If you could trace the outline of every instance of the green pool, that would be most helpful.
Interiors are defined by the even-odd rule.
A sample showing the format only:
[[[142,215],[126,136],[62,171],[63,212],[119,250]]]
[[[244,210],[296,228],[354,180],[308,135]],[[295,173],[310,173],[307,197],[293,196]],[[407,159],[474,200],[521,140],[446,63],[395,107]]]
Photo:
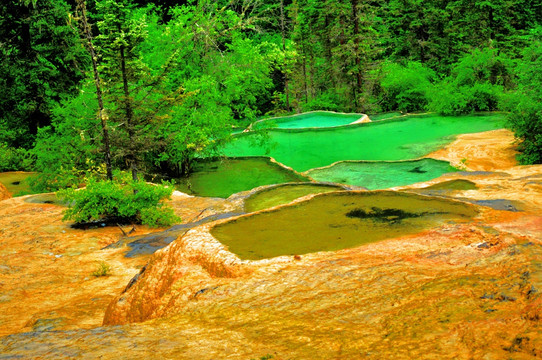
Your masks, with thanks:
[[[13,196],[31,193],[30,188],[27,182],[28,178],[35,174],[31,172],[5,172],[0,174],[0,183],[2,183]]]
[[[468,180],[462,179],[454,179],[456,180],[451,180],[440,183],[435,184],[423,189],[432,190],[469,190],[475,190],[479,187],[473,182]]]
[[[421,159],[412,161],[382,162],[352,161],[340,162],[328,167],[309,170],[306,174],[317,181],[330,182],[360,186],[373,190],[406,185],[430,180],[449,172],[458,171],[447,162],[431,159]]]
[[[327,193],[328,192],[344,190],[342,187],[333,185],[306,183],[302,183],[298,184],[285,184],[276,186],[262,190],[252,195],[245,200],[245,212],[253,212],[288,203],[298,198],[311,194]]]
[[[242,259],[256,260],[284,255],[298,255],[321,251],[331,251],[353,247],[381,240],[419,232],[430,227],[446,222],[461,222],[476,216],[477,212],[473,206],[467,204],[444,199],[424,196],[411,193],[402,193],[383,191],[375,192],[336,192],[318,195],[310,200],[272,210],[246,216],[218,225],[211,229],[212,235]]]
[[[223,149],[226,156],[270,156],[282,163],[298,171],[303,171],[329,165],[335,162],[345,160],[395,160],[416,159],[438,149],[452,141],[456,134],[478,132],[502,128],[504,119],[503,114],[484,114],[467,116],[447,117],[434,115],[414,116],[337,128],[307,129],[274,129],[268,130],[269,141],[265,144],[256,144],[253,139],[255,135],[250,133],[234,135],[232,141]]]
[[[266,119],[258,121],[253,124],[253,129],[275,128],[286,129],[312,128],[340,126],[349,124],[358,120],[365,115],[352,113],[348,114],[344,113],[338,113],[323,111],[316,111],[289,116]]]
[[[194,168],[194,172],[187,178],[178,179],[178,189],[187,193],[202,196],[226,198],[235,193],[252,189],[259,186],[292,182],[307,182],[308,178],[287,169],[271,161],[267,158],[242,158],[240,159],[230,158],[221,160],[201,161],[196,164]]]

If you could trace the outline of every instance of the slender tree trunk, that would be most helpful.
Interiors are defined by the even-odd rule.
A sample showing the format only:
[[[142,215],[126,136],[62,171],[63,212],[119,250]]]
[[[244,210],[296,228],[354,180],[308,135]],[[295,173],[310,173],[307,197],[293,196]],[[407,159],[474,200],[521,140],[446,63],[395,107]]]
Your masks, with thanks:
[[[362,86],[362,82],[361,61],[359,51],[359,41],[360,43],[359,37],[360,31],[359,27],[358,10],[358,0],[351,0],[352,8],[352,14],[354,25],[354,53],[356,69],[356,85],[354,91],[355,100],[356,108],[358,103],[357,99],[357,95],[361,90]]]
[[[104,159],[106,167],[107,180],[113,180],[110,149],[110,143],[106,117],[104,110],[102,90],[101,89],[101,83],[97,67],[97,58],[92,39],[93,39],[91,29],[87,19],[86,10],[86,4],[84,0],[76,0],[77,6],[80,10],[81,14],[81,31],[87,43],[87,49],[91,55],[94,79],[99,110],[99,117],[101,124],[103,135],[104,155]]]
[[[287,61],[285,41],[286,34],[285,33],[285,21],[284,6],[284,2],[285,1],[281,0],[280,6],[281,16],[281,23],[282,43],[283,51],[285,55],[284,64],[284,79],[285,85],[286,107],[286,111],[290,113],[289,92],[289,82],[288,75],[286,67],[287,67]]]
[[[301,41],[303,61],[302,65],[303,81],[304,87],[305,103],[309,102],[308,101],[308,96],[307,75],[307,65],[306,56],[305,41],[302,32],[301,33]]]
[[[133,180],[137,182],[138,178],[137,156],[133,147],[135,139],[135,134],[133,126],[133,111],[128,83],[128,79],[126,67],[125,51],[124,47],[121,47],[120,50],[121,69],[122,75],[125,107],[126,117],[126,127],[128,134],[130,143],[128,145],[129,150],[128,153],[127,158],[131,171]]]

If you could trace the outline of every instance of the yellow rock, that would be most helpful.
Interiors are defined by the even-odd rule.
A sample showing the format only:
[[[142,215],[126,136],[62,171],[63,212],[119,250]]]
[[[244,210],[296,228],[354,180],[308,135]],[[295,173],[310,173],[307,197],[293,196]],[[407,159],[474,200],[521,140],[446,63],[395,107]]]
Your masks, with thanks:
[[[3,200],[11,198],[11,194],[10,194],[5,186],[1,183],[0,184],[0,201]]]

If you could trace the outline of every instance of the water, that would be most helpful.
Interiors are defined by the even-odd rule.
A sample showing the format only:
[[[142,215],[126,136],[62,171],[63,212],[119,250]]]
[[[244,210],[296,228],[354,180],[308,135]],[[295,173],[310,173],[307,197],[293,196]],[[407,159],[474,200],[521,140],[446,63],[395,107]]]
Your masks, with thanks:
[[[371,190],[382,189],[427,181],[449,172],[458,171],[447,162],[431,159],[420,159],[422,160],[391,162],[369,162],[365,161],[347,162],[340,162],[328,167],[310,170],[306,174],[318,181],[323,181],[362,186]]]
[[[333,251],[357,246],[389,238],[416,233],[440,223],[452,221],[456,222],[465,221],[478,214],[473,206],[440,198],[433,198],[410,193],[380,192],[336,192],[318,195],[310,200],[272,210],[245,216],[216,226],[210,230],[212,235],[242,259],[254,260],[285,255],[298,255],[321,251]]]
[[[324,193],[341,190],[345,190],[340,186],[317,184],[306,183],[304,184],[286,184],[262,190],[252,195],[245,200],[245,210],[248,212],[253,212],[288,203],[296,199],[306,195]]]
[[[319,111],[318,111],[316,112],[312,112],[289,116],[262,120],[258,121],[253,124],[254,129],[272,128],[289,129],[309,128],[326,127],[330,127],[346,125],[356,121],[362,118],[365,114],[357,114],[353,113],[347,114]]]
[[[201,196],[226,198],[235,193],[252,189],[259,186],[291,182],[304,182],[308,180],[306,177],[284,168],[277,164],[272,162],[267,158],[249,158],[247,159],[228,159],[208,161],[203,161],[196,164],[193,173],[187,178],[179,179],[179,190],[191,194]]]
[[[319,167],[323,167],[342,160],[402,160],[419,158],[448,144],[459,134],[486,131],[502,128],[504,117],[501,113],[452,117],[434,116],[409,116],[397,119],[336,128],[308,129],[296,129],[292,130],[278,129],[268,130],[269,141],[265,144],[255,144],[254,134],[246,133],[233,136],[233,140],[223,149],[226,156],[270,156],[282,163],[300,172]]]
[[[0,183],[2,183],[12,195],[12,196],[16,196],[31,193],[30,187],[27,182],[28,178],[35,174],[31,172],[5,172],[0,174]]]

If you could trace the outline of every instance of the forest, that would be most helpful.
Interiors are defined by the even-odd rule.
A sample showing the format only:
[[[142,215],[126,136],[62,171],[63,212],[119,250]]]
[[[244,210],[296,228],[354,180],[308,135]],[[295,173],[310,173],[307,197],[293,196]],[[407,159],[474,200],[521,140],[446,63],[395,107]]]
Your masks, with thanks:
[[[242,128],[259,118],[317,110],[374,114],[385,112],[436,112],[447,116],[487,111],[508,112],[507,126],[515,132],[521,152],[520,163],[542,163],[542,3],[530,0],[278,0],[188,0],[4,0],[0,5],[0,82],[0,171],[26,170],[40,173],[31,186],[45,192],[78,185],[90,176],[100,179],[127,178],[137,181],[157,175],[173,177],[188,175],[196,158],[219,155],[233,128]]]

